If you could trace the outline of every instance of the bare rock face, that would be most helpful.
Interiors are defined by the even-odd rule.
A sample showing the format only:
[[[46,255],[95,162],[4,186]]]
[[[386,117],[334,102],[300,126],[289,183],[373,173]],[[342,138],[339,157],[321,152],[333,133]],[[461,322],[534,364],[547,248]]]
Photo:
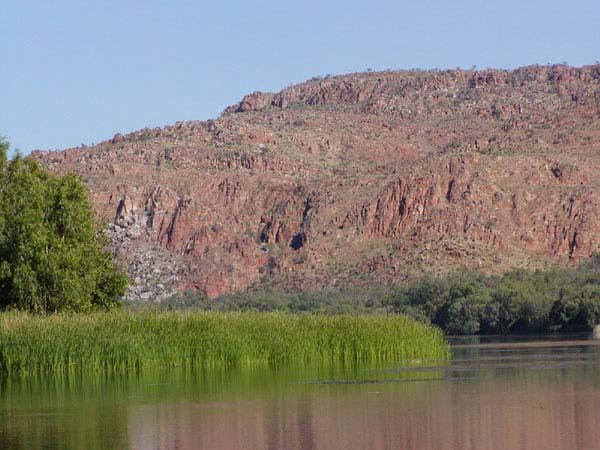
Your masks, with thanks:
[[[148,214],[145,210],[138,207],[129,196],[124,195],[118,203],[114,221],[108,224],[106,232],[115,253],[126,265],[131,280],[126,296],[130,301],[141,302],[150,300],[158,302],[178,292],[180,272],[184,271],[185,267],[178,257],[151,240],[148,225]]]
[[[235,110],[235,112],[239,112],[256,111],[263,110],[272,105],[273,95],[259,92],[255,92],[245,96],[241,101]]]
[[[562,65],[525,67],[518,70],[373,72],[315,79],[272,93],[251,93],[211,122],[180,122],[166,128],[142,130],[89,147],[33,154],[53,172],[76,172],[89,184],[94,209],[107,228],[115,250],[129,270],[134,281],[128,297],[138,301],[159,301],[177,290],[194,289],[214,297],[260,284],[300,289],[396,281],[426,272],[442,273],[463,266],[494,273],[513,267],[535,268],[551,264],[572,264],[600,249],[600,65],[577,68]]]

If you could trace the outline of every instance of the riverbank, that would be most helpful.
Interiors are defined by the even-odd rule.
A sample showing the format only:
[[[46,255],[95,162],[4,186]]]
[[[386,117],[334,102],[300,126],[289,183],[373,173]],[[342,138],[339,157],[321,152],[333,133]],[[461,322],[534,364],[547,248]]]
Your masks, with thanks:
[[[441,331],[401,315],[351,316],[298,315],[278,313],[161,312],[153,311],[135,312],[118,311],[109,313],[79,314],[63,314],[40,317],[22,313],[0,313],[0,371],[6,374],[27,373],[49,373],[83,369],[106,370],[139,369],[146,367],[235,367],[257,365],[277,366],[287,364],[351,364],[359,362],[398,362],[417,364],[428,360],[443,359],[449,357],[449,349]]]
[[[207,299],[197,292],[184,292],[163,301],[153,308],[176,310],[251,311],[314,312],[326,314],[381,314],[393,312],[410,316],[423,323],[435,325],[449,335],[491,335],[590,332],[600,323],[600,255],[596,254],[573,267],[553,267],[542,270],[514,270],[501,274],[493,275],[463,270],[436,277],[425,273],[421,278],[392,285],[375,285],[334,290],[306,292],[288,292],[273,290],[250,290],[214,299]],[[129,309],[144,308],[148,305],[128,304]],[[600,336],[600,328],[595,332]]]

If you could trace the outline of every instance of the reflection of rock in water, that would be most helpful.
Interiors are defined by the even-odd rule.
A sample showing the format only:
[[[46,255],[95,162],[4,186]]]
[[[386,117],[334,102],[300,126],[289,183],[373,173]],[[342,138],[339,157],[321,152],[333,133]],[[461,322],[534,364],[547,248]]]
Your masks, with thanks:
[[[600,449],[600,345],[596,340],[585,346],[579,341],[563,341],[560,348],[556,343],[524,342],[454,348],[454,358],[449,367],[442,369],[445,378],[440,380],[438,372],[423,372],[423,378],[406,369],[394,371],[366,368],[350,372],[343,370],[291,373],[253,370],[202,372],[152,371],[123,378],[116,376],[69,380],[63,383],[56,380],[15,382],[0,380],[0,448],[33,449],[176,449],[180,450],[257,448],[290,449],[517,449]],[[333,380],[319,384],[313,380]]]
[[[269,397],[242,401],[148,405],[132,408],[130,420],[131,448],[227,449],[236,448],[297,448],[342,449],[364,448],[381,449],[399,448],[414,449],[490,449],[522,448],[537,449],[597,448],[600,437],[600,392],[580,377],[560,379],[539,373],[523,379],[483,379],[473,382],[431,382],[426,389],[415,389],[414,383],[379,386],[375,394],[371,386],[357,385],[329,387],[302,394]]]

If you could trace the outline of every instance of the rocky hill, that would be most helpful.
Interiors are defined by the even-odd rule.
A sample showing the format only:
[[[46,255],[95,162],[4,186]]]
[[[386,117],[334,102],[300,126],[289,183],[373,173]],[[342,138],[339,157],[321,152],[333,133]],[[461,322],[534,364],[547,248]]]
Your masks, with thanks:
[[[125,260],[134,281],[129,297],[139,300],[159,299],[177,290],[195,289],[213,297],[262,284],[284,288],[309,289],[396,281],[427,272],[442,273],[457,267],[470,267],[493,273],[513,267],[538,267],[550,264],[568,264],[599,250],[600,234],[600,65],[577,68],[562,65],[525,67],[516,70],[371,72],[315,79],[272,93],[252,93],[227,109],[217,120],[188,122],[116,136],[95,146],[33,153],[51,171],[79,173],[90,188],[97,217],[107,225],[117,253]]]

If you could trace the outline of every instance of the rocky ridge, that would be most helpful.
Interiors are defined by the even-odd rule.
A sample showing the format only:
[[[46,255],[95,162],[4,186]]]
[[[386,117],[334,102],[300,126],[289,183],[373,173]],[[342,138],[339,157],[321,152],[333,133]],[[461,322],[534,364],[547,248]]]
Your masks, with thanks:
[[[213,297],[261,285],[301,289],[395,281],[427,272],[441,273],[462,266],[492,272],[514,267],[539,267],[549,264],[570,264],[597,251],[600,243],[600,65],[577,68],[559,65],[526,67],[515,70],[371,72],[316,79],[272,93],[253,93],[227,109],[217,120],[186,122],[117,136],[96,146],[33,153],[49,170],[81,174],[91,191],[91,200],[99,219],[106,224],[116,252],[126,263],[134,281],[129,297],[138,301],[159,300],[178,290],[195,289]]]

